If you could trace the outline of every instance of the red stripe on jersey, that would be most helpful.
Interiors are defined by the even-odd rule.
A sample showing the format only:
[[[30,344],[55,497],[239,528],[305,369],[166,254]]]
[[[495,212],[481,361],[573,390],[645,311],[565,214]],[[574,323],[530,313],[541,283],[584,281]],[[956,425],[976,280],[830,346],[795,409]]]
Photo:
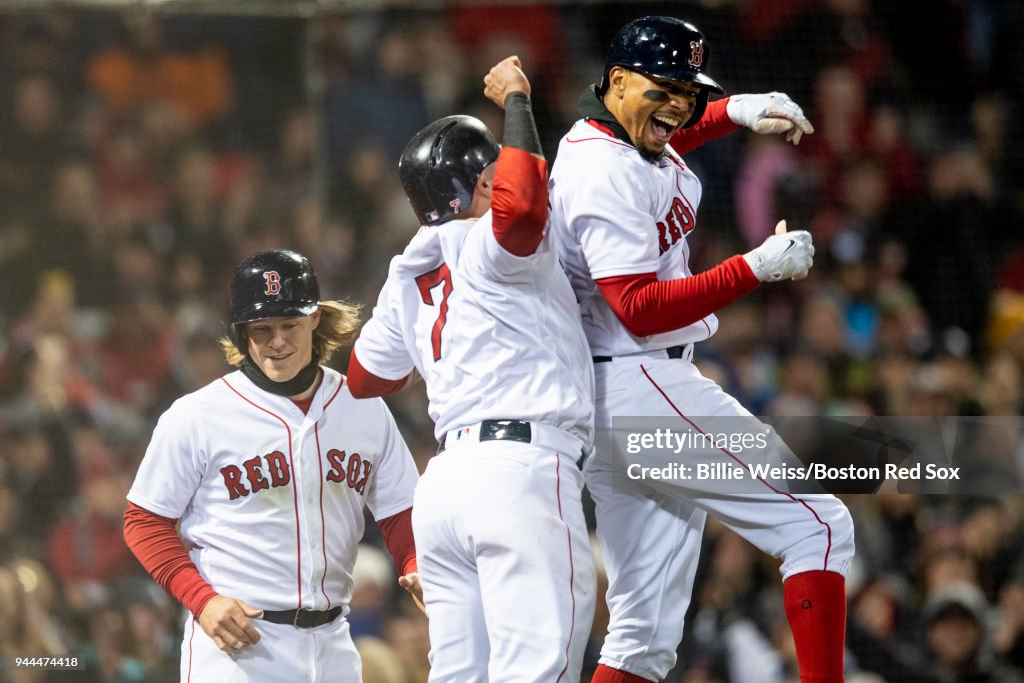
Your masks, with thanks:
[[[317,461],[320,475],[319,494],[319,501],[321,521],[321,545],[323,553],[323,559],[324,569],[321,581],[321,591],[327,601],[327,610],[331,609],[332,605],[331,601],[326,592],[325,585],[327,570],[326,537],[326,528],[324,508],[324,497],[323,492],[325,479],[322,464],[323,464],[319,439],[318,424],[314,424],[314,430],[315,440],[317,451]]]
[[[575,608],[576,610],[574,587],[574,566],[572,548],[572,541],[571,530],[568,524],[566,524],[568,550],[570,571],[569,590],[571,598],[571,606],[572,610],[569,635],[565,651],[566,663],[555,682],[558,683],[567,671],[569,664],[569,654],[575,623]],[[561,457],[555,453],[556,475],[556,495],[558,506],[559,517],[565,524],[562,509],[560,490],[560,467]]]
[[[222,381],[238,396],[247,403],[280,421],[287,432],[289,465],[292,472],[293,506],[295,518],[297,563],[296,573],[298,600],[297,608],[302,609],[301,561],[301,545],[300,524],[297,499],[297,481],[298,473],[294,465],[293,451],[290,427],[284,419],[271,411],[257,404],[243,395],[228,382],[226,378],[221,377]]]
[[[832,533],[831,526],[822,520],[816,512],[806,501],[797,498],[789,493],[778,490],[760,476],[756,478],[773,492],[787,497],[794,502],[799,503],[813,515],[818,524],[822,525],[826,528],[827,536],[827,545],[824,557],[823,570],[827,570],[827,565],[832,543]],[[662,396],[676,413],[702,435],[708,435],[688,417],[682,413],[667,394],[650,375],[645,366],[641,365],[641,370],[647,379]],[[746,469],[746,464],[727,449],[719,447],[720,451]]]
[[[616,137],[613,131],[609,127],[602,123],[594,119],[587,119],[587,123],[593,127],[601,131],[614,138]]]
[[[608,142],[631,149],[637,149],[632,145],[622,141],[614,137],[614,134],[606,127],[592,119],[587,119],[586,122],[595,128],[607,134],[610,137],[589,137],[574,139],[566,138],[566,143],[575,143],[598,140]]]
[[[325,412],[327,408],[339,394],[340,390],[345,383],[343,378],[342,378],[331,397],[325,402],[324,407]]]

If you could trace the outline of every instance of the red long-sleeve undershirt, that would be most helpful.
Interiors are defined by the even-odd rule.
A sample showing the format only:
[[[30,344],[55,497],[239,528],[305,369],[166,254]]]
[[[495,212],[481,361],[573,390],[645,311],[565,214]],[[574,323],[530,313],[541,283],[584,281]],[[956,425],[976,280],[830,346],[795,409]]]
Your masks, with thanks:
[[[724,136],[737,130],[742,127],[729,119],[726,109],[729,98],[725,98],[713,102],[709,102],[704,114],[699,122],[692,127],[680,129],[673,137],[670,144],[678,154],[683,155],[701,146],[712,139]]]
[[[359,361],[354,346],[350,354],[347,375],[347,385],[353,397],[359,399],[363,399],[384,396],[394,393],[402,389],[409,379],[409,375],[396,380],[387,380],[375,375],[364,368]]]
[[[163,517],[130,503],[124,515],[124,536],[128,546],[155,581],[194,615],[199,616],[205,606],[218,592],[199,574],[175,528],[177,520]],[[396,571],[403,575],[417,571],[415,548],[411,524],[411,507],[397,514],[379,521],[386,545],[394,560]]]
[[[548,170],[546,161],[522,149],[506,146],[500,151],[495,171],[491,204],[492,218],[492,230],[496,240],[505,250],[517,256],[528,256],[534,253],[542,238],[548,212],[547,187]]]
[[[759,282],[742,255],[736,255],[709,270],[691,277],[662,281],[657,280],[655,273],[649,273],[602,278],[596,281],[603,295],[616,315],[630,333],[640,337],[676,330],[698,321],[755,289]]]

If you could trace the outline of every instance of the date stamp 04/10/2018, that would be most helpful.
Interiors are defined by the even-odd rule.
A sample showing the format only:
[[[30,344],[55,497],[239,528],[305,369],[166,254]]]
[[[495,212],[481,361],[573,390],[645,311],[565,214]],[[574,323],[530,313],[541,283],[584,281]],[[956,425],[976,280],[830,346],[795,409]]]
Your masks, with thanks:
[[[85,659],[79,655],[67,654],[54,655],[32,654],[21,655],[11,654],[1,654],[0,659],[0,671],[24,669],[51,670],[85,670]]]

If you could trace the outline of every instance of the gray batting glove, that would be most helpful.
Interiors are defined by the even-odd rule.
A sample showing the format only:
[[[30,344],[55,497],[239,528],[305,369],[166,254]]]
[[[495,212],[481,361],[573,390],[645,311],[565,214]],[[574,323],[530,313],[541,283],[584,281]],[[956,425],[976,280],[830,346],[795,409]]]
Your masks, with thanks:
[[[754,274],[762,282],[776,282],[786,279],[799,280],[805,278],[813,264],[814,250],[811,233],[801,230],[787,233],[785,220],[778,222],[775,234],[767,238],[762,245],[743,255]]]
[[[796,145],[804,134],[814,133],[814,128],[804,114],[801,108],[786,93],[773,92],[765,94],[743,94],[730,96],[726,106],[727,115],[733,123],[749,128],[758,134],[786,134],[786,140]]]

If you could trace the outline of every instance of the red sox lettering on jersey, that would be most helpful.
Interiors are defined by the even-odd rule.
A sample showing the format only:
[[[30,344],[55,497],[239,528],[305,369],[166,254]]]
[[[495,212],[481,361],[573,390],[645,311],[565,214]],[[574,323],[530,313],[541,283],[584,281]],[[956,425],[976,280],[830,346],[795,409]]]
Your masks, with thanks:
[[[290,485],[291,476],[286,457],[282,451],[276,450],[263,456],[256,456],[242,462],[240,466],[232,464],[220,468],[230,500],[265,490]],[[325,481],[346,485],[358,493],[363,494],[373,468],[373,463],[354,452],[349,455],[344,450],[330,449],[325,454],[331,468],[325,475]],[[248,485],[243,480],[243,476]]]
[[[670,208],[663,219],[657,223],[659,239],[659,255],[664,254],[681,239],[692,231],[695,227],[695,221],[693,209],[688,206],[682,196],[675,196]]]

